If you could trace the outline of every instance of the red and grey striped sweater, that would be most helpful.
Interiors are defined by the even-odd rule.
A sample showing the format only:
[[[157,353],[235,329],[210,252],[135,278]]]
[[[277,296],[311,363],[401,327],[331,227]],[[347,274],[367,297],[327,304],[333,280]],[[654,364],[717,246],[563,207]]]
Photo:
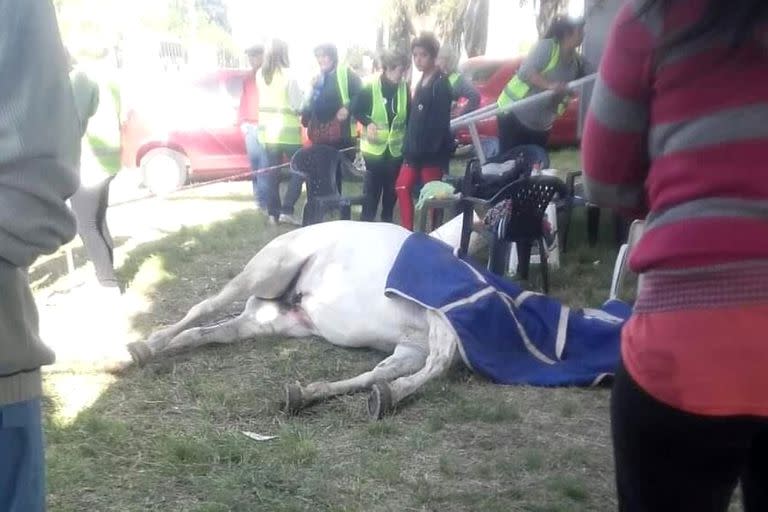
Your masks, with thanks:
[[[637,16],[639,2],[634,0],[625,5],[614,24],[601,65],[585,129],[582,147],[586,189],[591,200],[603,206],[613,207],[635,217],[646,217],[646,233],[630,257],[630,268],[645,275],[636,305],[637,311],[660,311],[768,302],[768,37],[758,34],[744,46],[731,51],[723,39],[712,37],[688,43],[661,54],[655,50],[662,38],[695,21],[701,12],[702,0],[674,2],[668,11],[654,10]]]

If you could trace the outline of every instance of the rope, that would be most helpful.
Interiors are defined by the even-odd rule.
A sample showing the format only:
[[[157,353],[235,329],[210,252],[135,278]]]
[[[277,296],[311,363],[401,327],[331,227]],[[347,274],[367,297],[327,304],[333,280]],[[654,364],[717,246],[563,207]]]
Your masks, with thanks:
[[[275,170],[285,169],[290,169],[290,162],[281,164],[255,170],[246,171],[241,173],[221,178],[195,183],[191,183],[168,193],[164,197],[187,191],[212,185],[219,183],[233,181],[248,177],[251,179],[259,174]],[[143,201],[159,197],[155,194],[150,192],[145,195],[137,198],[133,198],[118,202],[109,205],[110,208]],[[339,151],[346,153],[356,150],[356,147],[348,147]],[[289,170],[290,173],[303,174],[293,170]]]

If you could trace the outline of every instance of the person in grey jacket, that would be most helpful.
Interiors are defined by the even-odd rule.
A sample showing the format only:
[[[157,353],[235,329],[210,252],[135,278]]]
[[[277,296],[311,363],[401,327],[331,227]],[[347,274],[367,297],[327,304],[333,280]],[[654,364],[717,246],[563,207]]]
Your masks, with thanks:
[[[51,0],[0,0],[0,178],[0,335],[0,510],[7,512],[37,512],[45,510],[45,479],[40,397],[42,393],[41,366],[52,364],[56,355],[40,340],[37,310],[29,285],[27,268],[41,255],[52,253],[75,236],[75,221],[65,201],[79,188],[76,165],[79,158],[78,121],[67,71],[67,64]]]
[[[84,244],[88,257],[93,264],[98,282],[107,293],[120,293],[120,285],[114,270],[113,241],[106,220],[110,184],[112,179],[105,171],[95,155],[87,136],[88,122],[98,109],[100,96],[98,84],[92,80],[81,70],[76,70],[74,59],[68,55],[73,96],[79,121],[79,131],[81,138],[81,151],[79,165],[80,187],[70,200],[71,207],[76,217],[78,233]]]
[[[463,74],[458,71],[458,63],[459,59],[455,52],[449,46],[442,46],[436,62],[437,66],[447,77],[452,89],[452,96],[455,106],[462,99],[467,99],[464,107],[454,108],[453,117],[455,117],[469,113],[477,109],[480,105],[481,97],[479,92],[470,80]]]

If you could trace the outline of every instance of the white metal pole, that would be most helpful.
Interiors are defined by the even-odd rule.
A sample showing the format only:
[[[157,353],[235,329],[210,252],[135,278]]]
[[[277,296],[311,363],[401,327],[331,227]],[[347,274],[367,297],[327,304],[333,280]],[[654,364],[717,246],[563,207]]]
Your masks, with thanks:
[[[451,123],[451,129],[455,130],[509,111],[513,111],[521,107],[549,99],[553,97],[555,93],[552,91],[544,91],[522,99],[515,101],[500,109],[497,105],[491,105],[454,119]],[[597,74],[592,74],[573,81],[566,84],[567,89],[571,91],[575,90],[585,84],[595,80]]]

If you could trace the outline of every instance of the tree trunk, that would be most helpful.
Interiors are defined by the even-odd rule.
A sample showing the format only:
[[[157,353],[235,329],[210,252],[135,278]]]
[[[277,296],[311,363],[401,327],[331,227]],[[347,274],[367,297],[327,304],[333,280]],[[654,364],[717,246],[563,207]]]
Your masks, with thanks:
[[[489,14],[489,0],[470,0],[464,15],[464,46],[468,57],[474,57],[485,54],[487,45]]]
[[[567,6],[567,0],[538,0],[537,29],[540,37],[544,37],[555,17],[563,12]]]

